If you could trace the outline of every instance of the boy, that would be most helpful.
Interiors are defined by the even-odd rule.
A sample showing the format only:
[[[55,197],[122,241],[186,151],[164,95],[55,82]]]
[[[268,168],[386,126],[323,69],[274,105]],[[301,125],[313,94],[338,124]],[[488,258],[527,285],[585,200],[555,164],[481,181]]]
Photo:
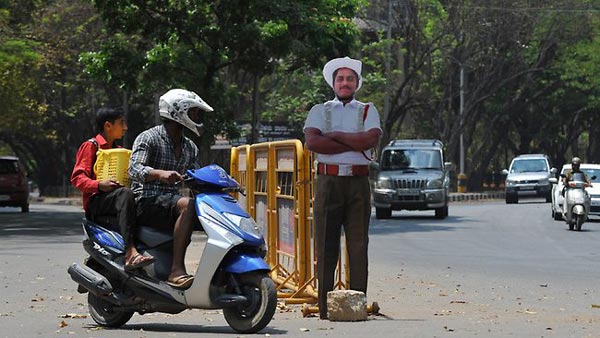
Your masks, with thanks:
[[[105,215],[116,216],[125,245],[125,270],[131,270],[143,267],[152,263],[155,258],[142,255],[137,250],[134,244],[136,209],[133,194],[129,188],[121,186],[116,180],[108,179],[97,182],[93,169],[96,158],[97,149],[109,149],[115,147],[115,140],[120,140],[125,135],[127,128],[123,113],[120,109],[102,108],[96,113],[96,125],[98,133],[95,137],[82,143],[77,153],[75,165],[71,177],[71,183],[83,193],[83,207],[85,211],[86,218],[93,221],[100,216]]]

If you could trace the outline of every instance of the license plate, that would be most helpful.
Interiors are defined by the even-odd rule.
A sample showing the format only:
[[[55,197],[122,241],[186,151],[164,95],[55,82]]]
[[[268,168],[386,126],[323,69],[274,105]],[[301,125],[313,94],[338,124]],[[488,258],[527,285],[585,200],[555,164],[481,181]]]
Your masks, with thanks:
[[[420,194],[420,190],[418,189],[399,189],[398,188],[397,193],[399,196],[416,196]]]
[[[592,200],[591,203],[592,206],[600,206],[600,199],[596,200]]]
[[[532,186],[524,186],[519,188],[521,189],[519,190],[532,190],[535,188]]]
[[[8,195],[0,195],[0,201],[6,201],[10,200],[10,196]]]

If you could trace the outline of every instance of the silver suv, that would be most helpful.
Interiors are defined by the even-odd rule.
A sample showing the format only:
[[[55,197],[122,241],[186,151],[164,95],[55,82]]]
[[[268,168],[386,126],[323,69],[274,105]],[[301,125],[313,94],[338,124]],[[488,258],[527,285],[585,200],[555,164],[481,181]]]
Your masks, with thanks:
[[[449,174],[447,168],[450,164],[443,161],[443,143],[438,140],[396,140],[390,142],[382,151],[380,162],[375,165],[376,174],[373,192],[373,200],[376,210],[376,218],[383,219],[391,217],[392,210],[435,210],[435,217],[442,219],[448,217]]]
[[[545,197],[547,203],[552,201],[552,184],[548,180],[556,174],[557,168],[551,168],[548,156],[541,154],[527,154],[515,157],[512,161],[508,170],[504,169],[502,173],[507,176],[505,182],[505,199],[507,204],[518,203],[519,196],[532,196]]]

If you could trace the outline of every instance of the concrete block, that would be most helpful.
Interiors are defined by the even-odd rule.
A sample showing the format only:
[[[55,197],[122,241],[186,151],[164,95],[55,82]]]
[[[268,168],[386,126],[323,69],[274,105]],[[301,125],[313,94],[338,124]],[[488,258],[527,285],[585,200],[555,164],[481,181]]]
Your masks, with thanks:
[[[338,290],[328,292],[327,297],[327,303],[328,319],[331,321],[363,321],[367,320],[368,316],[367,310],[366,297],[364,293],[360,291],[350,290]]]

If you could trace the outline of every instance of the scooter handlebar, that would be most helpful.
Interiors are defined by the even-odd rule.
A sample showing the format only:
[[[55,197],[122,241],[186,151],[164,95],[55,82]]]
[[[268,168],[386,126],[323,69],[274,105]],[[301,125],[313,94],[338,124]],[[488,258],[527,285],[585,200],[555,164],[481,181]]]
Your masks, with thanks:
[[[187,174],[182,175],[182,180],[175,183],[175,186],[179,188],[184,184],[191,188],[195,188],[201,190],[209,185],[196,181],[194,177],[191,176]],[[246,196],[245,192],[245,188],[240,185],[234,178],[236,185],[235,187],[227,188],[223,189],[223,191],[234,192],[238,192],[245,196]]]
[[[590,183],[578,181],[569,181],[567,185],[570,188],[585,188],[590,187],[593,185]]]

